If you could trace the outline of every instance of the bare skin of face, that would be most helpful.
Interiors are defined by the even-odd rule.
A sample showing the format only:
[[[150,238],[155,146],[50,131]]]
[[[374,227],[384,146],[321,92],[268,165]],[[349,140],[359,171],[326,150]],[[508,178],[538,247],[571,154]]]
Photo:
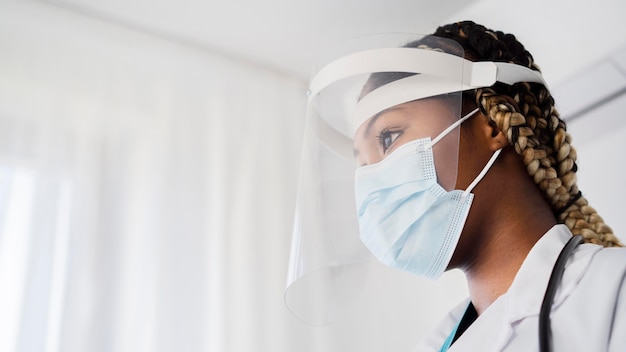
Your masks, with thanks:
[[[473,190],[474,199],[459,241],[448,268],[462,270],[466,276],[471,299],[478,313],[482,314],[496,299],[507,291],[528,253],[541,236],[557,223],[552,211],[538,188],[528,174],[519,155],[508,144],[506,137],[479,112],[463,123],[461,127],[435,145],[434,151],[438,182],[446,189],[466,189],[487,163],[495,151],[502,149],[501,154],[486,175]],[[432,117],[449,116],[451,110],[440,101],[432,99],[406,103],[385,111],[365,122],[357,131],[355,138],[355,152],[359,165],[368,165],[381,161],[401,145],[419,138],[429,137],[434,138],[458,117],[458,112],[453,119]],[[457,154],[450,149],[456,149],[458,153],[458,164],[451,161],[457,159]],[[467,108],[464,113],[472,110]]]
[[[429,137],[433,139],[458,119],[459,110],[447,105],[436,99],[425,99],[397,105],[374,116],[362,124],[355,134],[354,151],[359,166],[369,165],[378,163],[402,145],[420,138]],[[448,190],[453,189],[456,181],[456,161],[458,157],[458,128],[448,134],[433,147],[434,158],[438,175],[438,183]]]

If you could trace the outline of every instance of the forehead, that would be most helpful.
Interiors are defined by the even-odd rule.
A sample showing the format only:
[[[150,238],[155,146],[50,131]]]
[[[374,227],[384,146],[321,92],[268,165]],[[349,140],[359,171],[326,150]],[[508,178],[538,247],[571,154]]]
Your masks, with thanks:
[[[373,137],[377,137],[381,130],[395,127],[399,128],[412,127],[414,132],[420,131],[423,137],[429,136],[433,137],[459,118],[459,110],[457,106],[442,98],[431,98],[429,99],[423,99],[397,105],[387,109],[373,116],[362,123],[357,130],[354,137],[354,147],[358,150],[360,144],[369,142]]]

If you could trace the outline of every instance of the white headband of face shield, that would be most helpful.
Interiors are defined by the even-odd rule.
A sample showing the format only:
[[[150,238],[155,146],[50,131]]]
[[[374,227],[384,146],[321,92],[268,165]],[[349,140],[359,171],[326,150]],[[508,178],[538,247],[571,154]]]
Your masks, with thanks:
[[[438,51],[412,48],[384,48],[363,51],[348,55],[331,62],[325,66],[313,77],[309,89],[309,101],[331,84],[345,78],[363,74],[379,72],[403,72],[416,74],[390,83],[380,87],[367,94],[358,102],[352,115],[353,123],[353,133],[368,118],[392,106],[427,97],[491,86],[498,81],[509,85],[520,82],[536,82],[547,86],[540,72],[515,64],[496,62],[473,62],[458,56]]]

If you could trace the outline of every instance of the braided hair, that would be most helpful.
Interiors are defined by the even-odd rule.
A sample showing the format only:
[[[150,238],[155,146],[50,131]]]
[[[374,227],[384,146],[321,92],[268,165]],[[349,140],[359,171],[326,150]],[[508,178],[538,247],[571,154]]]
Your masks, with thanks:
[[[547,88],[541,84],[521,82],[510,86],[502,83],[468,92],[483,114],[489,118],[506,136],[510,144],[520,156],[529,174],[543,193],[558,221],[565,224],[573,233],[582,235],[586,242],[594,243],[609,247],[622,245],[614,235],[611,229],[591,206],[579,190],[576,181],[576,151],[571,145],[571,136],[566,131],[566,125],[555,108],[553,98]],[[451,39],[462,45],[465,50],[465,58],[474,61],[484,61],[507,62],[525,66],[534,70],[540,71],[532,56],[513,35],[487,29],[483,26],[470,21],[466,21],[443,26],[437,29],[433,36]]]

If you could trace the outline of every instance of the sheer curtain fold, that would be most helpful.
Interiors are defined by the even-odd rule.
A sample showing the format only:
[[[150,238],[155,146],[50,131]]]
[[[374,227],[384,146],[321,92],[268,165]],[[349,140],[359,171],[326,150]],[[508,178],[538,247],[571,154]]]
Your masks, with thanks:
[[[293,350],[284,335],[286,313],[282,300],[304,106],[304,85],[297,79],[229,59],[35,3],[4,2],[0,4],[0,128],[0,211],[0,224],[5,224],[16,211],[22,215],[13,228],[2,226],[0,245],[5,260],[0,260],[0,287],[19,286],[0,298],[12,299],[12,316],[0,318],[1,327],[12,327],[0,336],[1,347],[16,351],[193,351]],[[18,251],[19,256],[9,256],[9,251]]]

